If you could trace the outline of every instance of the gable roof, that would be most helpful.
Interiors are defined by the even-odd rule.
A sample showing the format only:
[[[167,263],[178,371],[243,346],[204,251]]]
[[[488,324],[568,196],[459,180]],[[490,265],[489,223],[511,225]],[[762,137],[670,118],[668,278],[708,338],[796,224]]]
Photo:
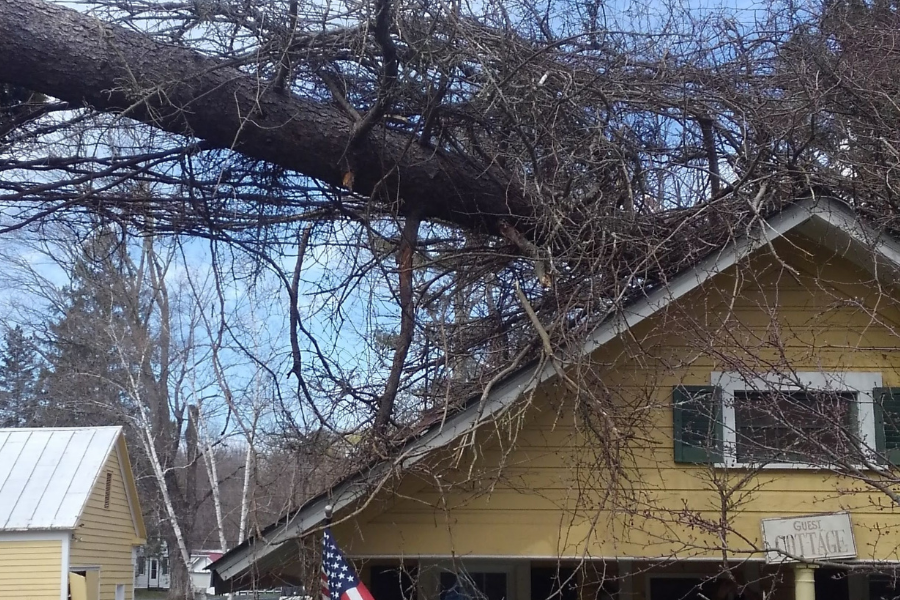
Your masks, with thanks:
[[[591,353],[776,239],[795,231],[807,236],[892,285],[900,276],[900,242],[861,223],[853,210],[839,201],[826,198],[800,200],[766,219],[758,219],[747,233],[704,257],[660,287],[649,290],[598,325],[573,354],[583,356]],[[209,567],[222,582],[243,575],[255,562],[259,572],[282,544],[301,535],[324,521],[326,505],[332,505],[335,513],[370,493],[372,483],[387,475],[410,467],[435,450],[448,444],[461,435],[491,421],[515,403],[519,398],[556,374],[555,367],[548,361],[535,360],[519,369],[497,384],[482,402],[481,396],[474,396],[455,413],[408,439],[397,456],[350,475],[325,492],[227,553],[218,561]]]
[[[70,530],[75,529],[93,489],[118,441],[124,446],[122,427],[91,427],[87,428],[26,428],[0,429],[0,531]],[[120,459],[130,503],[134,512],[137,507],[132,481],[127,455],[122,456],[120,451]],[[135,523],[136,534],[140,537],[143,527],[138,508]]]

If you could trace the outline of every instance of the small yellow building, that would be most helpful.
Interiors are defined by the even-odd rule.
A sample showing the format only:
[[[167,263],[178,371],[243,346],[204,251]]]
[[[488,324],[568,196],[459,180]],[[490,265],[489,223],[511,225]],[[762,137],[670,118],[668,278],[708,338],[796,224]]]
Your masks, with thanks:
[[[303,538],[322,529],[326,505],[334,505],[333,537],[358,567],[376,600],[603,600],[713,600],[717,599],[872,600],[900,597],[895,585],[900,555],[900,243],[874,229],[839,202],[800,201],[767,218],[741,222],[737,236],[670,280],[644,285],[636,276],[626,305],[610,305],[609,316],[576,348],[518,370],[460,409],[439,417],[400,447],[395,458],[361,471],[225,555],[212,567],[218,588],[310,580],[299,559]]]
[[[118,427],[0,429],[0,599],[28,600],[131,600],[133,596],[133,549],[145,542],[146,535],[122,428]]]

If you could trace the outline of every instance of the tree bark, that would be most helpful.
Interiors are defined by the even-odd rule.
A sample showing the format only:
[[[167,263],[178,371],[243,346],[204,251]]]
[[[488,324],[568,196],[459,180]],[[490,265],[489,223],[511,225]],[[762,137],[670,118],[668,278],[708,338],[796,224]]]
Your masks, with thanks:
[[[190,49],[161,44],[150,37],[43,0],[0,0],[0,80],[80,105],[86,104],[100,111],[122,114],[166,131],[198,138],[218,147],[229,148],[257,159],[262,159],[338,187],[349,181],[354,192],[374,196],[384,205],[399,205],[402,212],[418,211],[423,219],[446,221],[477,230],[496,232],[503,218],[525,230],[533,209],[519,187],[510,183],[501,171],[472,163],[470,158],[446,154],[419,144],[408,134],[392,131],[379,124],[349,148],[355,122],[334,105],[276,92],[275,86]]]

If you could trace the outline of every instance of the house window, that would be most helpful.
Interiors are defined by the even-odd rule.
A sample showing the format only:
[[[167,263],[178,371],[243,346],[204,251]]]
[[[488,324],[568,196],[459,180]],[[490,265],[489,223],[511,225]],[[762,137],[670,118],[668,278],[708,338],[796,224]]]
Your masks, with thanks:
[[[162,577],[163,576],[167,576],[169,570],[168,559],[164,557],[165,558],[162,558],[160,562],[161,566],[160,569]]]
[[[149,577],[151,580],[155,580],[158,578],[157,567],[158,564],[156,559],[150,559],[150,570]]]
[[[846,457],[851,450],[846,432],[856,433],[856,424],[852,422],[854,404],[857,400],[855,392],[836,392],[812,390],[808,391],[735,391],[733,396],[736,462],[742,464],[778,462],[782,463],[803,462],[804,457],[821,455],[821,446],[831,447]]]
[[[137,562],[138,574],[139,575],[144,575],[146,571],[145,572],[146,565],[145,567],[146,559],[142,557],[139,557]]]
[[[838,459],[859,461],[877,456],[892,458],[892,451],[900,459],[900,391],[882,389],[880,373],[841,373],[813,372],[747,377],[737,373],[712,373],[712,386],[678,386],[673,393],[674,452],[676,462],[720,464],[726,466],[796,466],[831,463]]]
[[[508,599],[507,586],[507,572],[461,572],[457,573],[443,572],[440,576],[440,600],[504,600]]]

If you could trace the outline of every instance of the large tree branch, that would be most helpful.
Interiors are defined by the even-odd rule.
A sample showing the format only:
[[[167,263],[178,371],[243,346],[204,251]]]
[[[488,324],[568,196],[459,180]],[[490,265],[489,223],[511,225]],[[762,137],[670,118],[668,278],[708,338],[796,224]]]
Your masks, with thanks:
[[[418,240],[420,220],[417,214],[413,213],[407,217],[403,228],[397,257],[399,282],[398,297],[401,313],[401,327],[396,343],[391,369],[386,383],[384,392],[380,398],[374,426],[376,434],[383,436],[392,417],[402,375],[415,330],[416,314],[415,300],[413,296],[413,258]]]
[[[336,106],[274,91],[274,86],[220,61],[186,48],[161,44],[149,36],[106,23],[79,12],[41,0],[0,0],[0,81],[48,94],[76,105],[85,104],[102,111],[123,114],[166,131],[201,138],[217,147],[230,148],[336,186],[351,184],[354,192],[373,196],[384,205],[398,203],[404,212],[417,211],[423,218],[447,221],[465,227],[496,232],[501,217],[517,225],[528,222],[532,208],[521,191],[497,169],[472,164],[469,158],[445,154],[412,142],[411,136],[376,125],[364,138],[350,148],[355,123]],[[352,164],[355,172],[349,175],[340,166]]]

